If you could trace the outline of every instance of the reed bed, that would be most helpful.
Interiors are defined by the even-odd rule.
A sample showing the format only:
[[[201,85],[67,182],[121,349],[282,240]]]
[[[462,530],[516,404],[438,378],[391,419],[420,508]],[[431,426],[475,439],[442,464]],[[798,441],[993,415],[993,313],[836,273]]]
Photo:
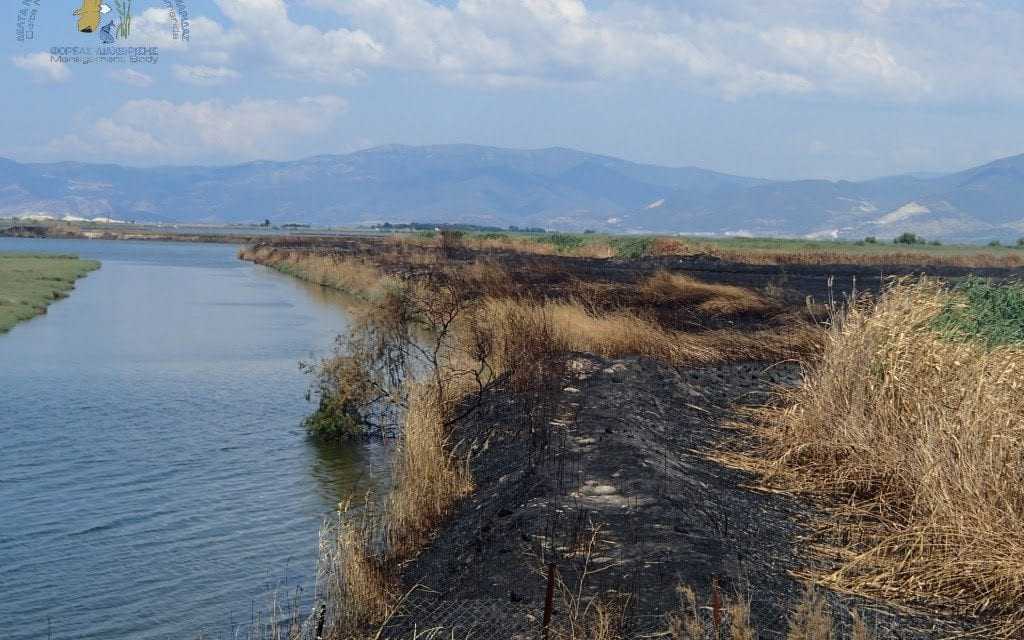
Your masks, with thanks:
[[[963,302],[958,293],[929,281],[895,283],[875,303],[860,301],[838,316],[826,335],[821,356],[807,360],[804,386],[780,391],[781,405],[759,409],[752,415],[757,453],[731,461],[758,470],[771,487],[819,497],[830,511],[821,525],[822,540],[839,561],[834,571],[816,579],[836,589],[988,620],[980,636],[1017,639],[1024,635],[1024,484],[1024,346],[1015,344],[991,347],[979,341],[952,339],[948,330],[936,331],[936,317]]]
[[[339,290],[362,298],[373,298],[380,295],[385,285],[382,272],[369,260],[351,256],[332,254],[320,254],[308,251],[280,249],[268,246],[245,247],[239,251],[239,258],[259,264],[271,267],[304,280]]]

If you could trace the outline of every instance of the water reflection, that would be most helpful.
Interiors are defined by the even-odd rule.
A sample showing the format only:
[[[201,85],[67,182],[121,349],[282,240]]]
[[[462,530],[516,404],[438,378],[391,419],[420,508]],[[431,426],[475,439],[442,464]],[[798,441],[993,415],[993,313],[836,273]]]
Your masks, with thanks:
[[[116,640],[191,638],[203,630],[211,637],[230,637],[231,627],[249,620],[267,588],[311,584],[319,525],[347,495],[361,495],[388,475],[387,445],[326,445],[309,441],[300,423],[312,407],[304,398],[309,382],[296,363],[323,356],[346,327],[345,309],[359,304],[347,297],[238,260],[235,246],[0,239],[0,251],[75,253],[103,260],[103,268],[81,281],[70,297],[51,306],[47,315],[18,326],[0,338],[0,469],[0,615],[5,640],[29,640],[41,637]]]

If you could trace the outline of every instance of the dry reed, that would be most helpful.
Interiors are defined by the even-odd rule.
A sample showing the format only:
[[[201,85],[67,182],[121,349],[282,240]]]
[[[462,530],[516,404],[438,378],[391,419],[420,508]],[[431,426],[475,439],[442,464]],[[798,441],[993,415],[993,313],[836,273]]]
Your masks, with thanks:
[[[308,251],[279,249],[267,246],[245,247],[239,251],[239,258],[273,268],[316,284],[333,288],[364,298],[372,298],[379,295],[385,285],[382,272],[368,260],[342,255],[313,253]]]
[[[820,331],[802,323],[782,330],[744,332],[729,330],[718,330],[694,333],[665,329],[655,322],[628,311],[593,314],[579,304],[550,302],[539,303],[510,299],[489,299],[484,306],[484,317],[496,319],[518,317],[520,325],[535,327],[550,332],[553,346],[549,347],[554,352],[589,352],[606,357],[637,355],[651,357],[675,365],[705,365],[734,360],[780,360],[804,353],[816,343]]]
[[[904,282],[893,284],[875,304],[855,304],[831,326],[820,357],[808,363],[805,383],[799,388],[781,391],[782,406],[763,408],[754,414],[758,454],[741,462],[765,473],[766,481],[780,488],[820,496],[830,505],[833,517],[823,524],[826,541],[839,553],[839,568],[819,580],[838,589],[990,619],[989,637],[1020,638],[1024,632],[1024,536],[1024,349],[1016,345],[989,349],[974,342],[946,340],[931,328],[934,317],[955,300],[952,293],[932,281]]]

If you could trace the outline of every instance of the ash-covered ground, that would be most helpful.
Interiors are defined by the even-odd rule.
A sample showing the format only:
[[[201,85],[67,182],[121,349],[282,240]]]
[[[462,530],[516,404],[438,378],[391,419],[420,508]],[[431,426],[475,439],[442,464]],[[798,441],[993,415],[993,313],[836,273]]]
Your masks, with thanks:
[[[717,580],[723,599],[742,594],[752,602],[752,617],[763,638],[784,637],[789,611],[802,594],[803,585],[791,576],[813,563],[805,539],[815,512],[795,499],[750,488],[755,478],[712,461],[706,455],[736,434],[728,425],[739,406],[768,402],[773,386],[797,384],[801,375],[795,363],[734,363],[714,367],[676,369],[643,358],[605,359],[586,354],[568,356],[558,392],[496,390],[456,435],[458,451],[470,457],[476,487],[429,546],[401,572],[406,588],[419,585],[387,629],[385,637],[405,637],[414,629],[439,629],[444,637],[539,638],[549,566],[555,564],[561,583],[555,599],[554,625],[571,618],[572,594],[625,605],[625,636],[648,637],[666,629],[666,613],[678,609],[677,585],[691,585],[708,604],[712,580]],[[840,637],[846,637],[850,603],[862,610],[881,638],[947,638],[963,631],[950,624],[893,612],[829,594]]]

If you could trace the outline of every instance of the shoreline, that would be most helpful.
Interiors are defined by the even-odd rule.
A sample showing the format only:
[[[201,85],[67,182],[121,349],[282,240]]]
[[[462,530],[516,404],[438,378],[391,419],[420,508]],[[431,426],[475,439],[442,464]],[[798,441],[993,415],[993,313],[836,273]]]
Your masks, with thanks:
[[[56,255],[43,255],[16,253],[0,253],[0,335],[8,332],[18,324],[47,313],[49,305],[68,296],[75,287],[75,282],[101,267],[100,261],[82,259],[76,256]]]

